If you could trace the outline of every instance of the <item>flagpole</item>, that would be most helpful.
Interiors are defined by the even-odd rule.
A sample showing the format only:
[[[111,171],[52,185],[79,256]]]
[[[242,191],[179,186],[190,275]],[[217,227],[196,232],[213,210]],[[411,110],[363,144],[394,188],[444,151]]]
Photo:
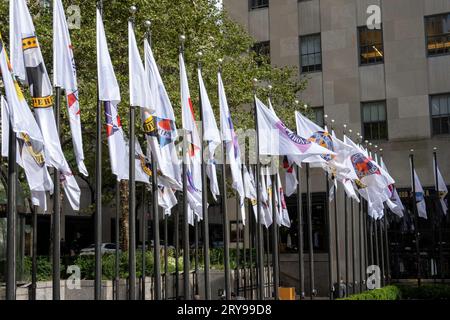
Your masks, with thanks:
[[[253,282],[254,284],[253,277],[253,242],[254,238],[253,225],[254,214],[249,213],[253,211],[252,202],[248,202],[249,219],[248,222],[248,230],[249,252],[249,258],[250,272],[249,276],[250,288],[250,300],[253,300],[254,295],[253,290]],[[246,291],[246,299],[247,297],[247,290]],[[251,166],[250,162],[249,164],[249,168]],[[247,285],[244,287],[247,289]]]
[[[279,190],[278,181],[278,175],[273,173],[272,178],[272,213],[273,217],[272,236],[272,260],[273,276],[274,296],[275,300],[279,300],[280,273],[279,266],[279,241],[278,243],[279,227],[277,221],[276,192],[277,194]],[[272,85],[268,85],[269,95],[269,102],[272,98]],[[281,211],[279,214],[282,215]],[[281,197],[279,200],[281,201]]]
[[[256,225],[257,235],[257,248],[260,262],[258,266],[258,297],[260,300],[264,300],[264,263],[263,232],[261,221],[261,210],[260,201],[261,203],[260,182],[261,166],[260,161],[259,138],[258,132],[259,130],[256,101],[256,86],[259,80],[253,78],[254,90],[254,113],[255,119],[256,141],[256,172],[255,177],[257,196],[257,221]]]
[[[247,290],[247,251],[246,236],[247,226],[243,224],[243,240],[242,238],[243,246],[243,273],[244,271],[243,278],[244,283],[243,294],[245,299],[247,299],[246,288]],[[244,162],[241,166],[241,174],[244,187],[244,194],[245,192],[245,184],[244,171],[245,155],[244,157]],[[251,216],[251,212],[249,209],[248,219],[246,219],[248,225],[250,222]],[[245,209],[245,197],[244,199],[244,211]]]
[[[302,199],[301,180],[301,170],[300,172],[301,167],[297,165],[297,178],[298,182],[297,189],[297,209],[298,231],[298,245],[299,279],[299,299],[301,300],[305,298],[305,285],[304,280],[305,276],[304,263],[304,253],[303,230],[303,217],[302,213],[303,209]]]
[[[336,262],[336,266],[337,276],[336,274],[337,283],[338,297],[340,297],[341,274],[340,263],[340,244],[339,239],[340,241],[339,222],[338,214],[337,191],[335,179],[336,179],[332,174],[333,189],[334,197],[333,202],[334,200],[335,233],[335,240]],[[335,120],[331,120],[332,124],[331,127],[332,132]],[[325,115],[326,119],[329,116]]]
[[[270,239],[269,241],[270,235],[269,230],[267,227],[265,230],[264,228],[265,240],[264,252],[265,254],[265,269],[264,271],[266,275],[267,283],[267,289],[265,284],[264,283],[265,297],[267,297],[271,296],[270,290],[271,282],[271,277],[270,262],[269,257],[270,243]]]
[[[354,208],[354,202],[352,197],[350,202],[351,208],[351,213],[352,237],[351,244],[352,250],[352,293],[355,294],[356,292],[356,287],[358,283],[356,279],[356,254],[357,256],[356,249],[356,245],[355,241],[356,237],[356,222]]]
[[[328,263],[329,285],[329,296],[330,300],[333,300],[333,295],[334,289],[332,265],[333,264],[332,259],[332,219],[330,207],[329,202],[329,174],[326,170],[325,172],[326,188],[326,206],[327,216],[328,238]]]
[[[30,202],[32,210],[32,230],[33,228],[32,235],[32,275],[31,273],[32,279],[32,285],[31,300],[36,300],[37,286],[37,213],[38,207],[33,205],[31,201]]]
[[[349,250],[350,252],[349,244],[349,240],[348,219],[348,201],[346,192],[344,190],[344,219],[345,229],[344,227],[345,233],[344,239],[345,243],[345,280],[346,296],[348,296],[349,292],[349,266],[348,262],[349,258]],[[346,135],[346,130],[347,126],[348,125],[344,124],[344,135]]]
[[[412,195],[414,215],[415,229],[416,250],[417,258],[417,278],[418,286],[422,285],[421,284],[421,269],[420,262],[421,264],[420,253],[420,247],[419,243],[420,235],[418,229],[419,225],[418,224],[418,212],[417,208],[416,189],[415,177],[414,156],[414,151],[415,150],[411,149],[410,158],[411,173],[413,194]]]
[[[437,147],[434,147],[433,150],[434,171],[435,179],[435,183],[436,197],[438,205],[439,206],[441,206],[442,210],[443,212],[444,208],[440,205],[440,197],[439,184],[438,175],[437,171],[438,171],[437,151]],[[443,273],[443,257],[442,236],[442,225],[440,222],[439,227],[438,233],[439,241],[439,271],[441,280],[442,282],[444,278]],[[445,217],[445,213],[444,211],[443,214]]]
[[[168,300],[168,293],[169,289],[168,282],[168,216],[164,213],[163,212],[164,226],[164,300]]]
[[[390,268],[390,262],[389,249],[388,230],[388,223],[387,219],[388,219],[387,213],[388,215],[388,210],[384,209],[385,212],[384,217],[384,235],[385,247],[386,263],[386,280],[387,284],[390,284],[391,275]]]
[[[175,275],[176,273],[175,280],[175,290],[176,300],[180,300],[180,281],[179,277],[180,271],[179,261],[180,251],[180,237],[179,233],[180,225],[180,218],[182,214],[182,211],[184,207],[184,202],[183,205],[178,205],[178,209],[176,213],[175,215],[174,213],[174,223],[175,233],[174,237],[175,243]],[[178,193],[178,198],[181,198],[180,197],[180,193]],[[183,202],[184,200],[184,195],[183,197]],[[177,202],[179,203],[179,199],[178,200]],[[183,161],[184,163],[184,159],[183,157]]]
[[[135,106],[130,105],[129,114],[129,282],[130,280],[129,289],[129,300],[136,300],[136,202],[135,169],[135,118]],[[135,6],[131,6],[130,11],[131,15],[130,20],[132,23],[134,30],[135,16],[137,9]]]
[[[239,214],[241,209],[240,206],[240,197],[238,193],[236,191],[236,297],[239,296],[240,282],[241,278],[240,271],[240,219]]]
[[[279,247],[278,240],[278,224],[276,220],[277,219],[276,200],[275,192],[278,192],[279,189],[277,176],[275,173],[273,176],[273,180],[272,187],[273,185],[272,196],[272,208],[273,208],[272,212],[273,216],[272,237],[272,262],[273,272],[274,292],[274,296],[275,300],[279,300],[279,285],[280,287],[279,278],[279,265],[278,260],[279,262],[278,245]]]
[[[306,162],[306,177],[307,199],[307,216],[309,244],[310,273],[310,298],[312,301],[316,293],[315,286],[314,279],[315,281],[314,258],[313,240],[312,227],[312,197],[311,192],[310,169],[310,164]]]
[[[146,262],[145,258],[146,248],[146,231],[148,231],[147,226],[147,221],[145,213],[146,198],[145,195],[145,186],[143,183],[142,185],[141,193],[142,211],[140,224],[141,230],[142,245],[141,248],[141,300],[145,300],[145,295],[146,287],[145,278]],[[156,259],[154,265],[156,266]]]
[[[98,95],[96,122],[96,186],[95,190],[96,194],[95,229],[95,287],[94,292],[95,300],[102,300],[102,255],[101,251],[102,233],[102,115],[101,117],[103,104]],[[103,0],[98,0],[97,5],[101,16],[103,16]]]
[[[115,288],[116,286],[115,295],[115,299],[119,301],[120,285],[120,258],[119,254],[120,242],[120,217],[121,211],[120,207],[121,203],[120,194],[120,181],[116,181],[116,192],[115,199],[116,203],[115,230],[115,243],[116,247],[115,256]]]
[[[155,292],[155,296],[156,300],[162,300],[161,270],[160,245],[160,224],[158,194],[158,165],[155,157],[152,152],[151,156],[152,178],[152,205],[153,219],[154,253],[154,262]],[[149,46],[153,46],[152,45],[151,22],[152,21],[148,20],[144,22],[147,29],[146,35]],[[164,219],[165,227],[167,223],[167,219]],[[165,258],[167,258],[167,250],[165,250]],[[165,248],[167,245],[167,241],[165,238]]]
[[[227,196],[226,173],[226,145],[222,140],[222,201],[221,205],[222,213],[223,235],[224,239],[224,261],[225,283],[225,288],[226,300],[231,300],[231,281],[229,249],[229,227],[227,207]],[[219,59],[219,73],[221,76],[222,70],[222,66],[223,60]]]
[[[17,193],[16,184],[17,177],[16,156],[16,134],[13,130],[12,124],[10,124],[9,134],[8,179],[8,190],[7,197],[8,195],[7,227],[7,249],[6,276],[6,300],[16,300],[16,237],[15,233],[16,227],[16,191]]]
[[[202,202],[203,224],[203,239],[204,261],[204,271],[205,293],[205,300],[211,300],[210,268],[209,240],[209,227],[208,204],[208,195],[206,187],[207,185],[207,181],[206,164],[204,160],[205,151],[204,136],[205,129],[203,115],[203,102],[200,93],[199,95],[199,101],[200,117],[202,128],[201,155],[202,154],[201,172],[202,178]],[[202,72],[202,68],[201,57],[204,55],[200,52],[197,54],[199,58],[198,63],[198,69]]]
[[[184,300],[190,300],[190,251],[189,234],[189,222],[188,213],[189,209],[188,205],[187,196],[188,191],[187,186],[188,182],[187,175],[187,166],[186,159],[188,150],[186,129],[184,130],[183,139],[183,211],[184,215],[183,226],[183,272],[184,294]],[[186,38],[183,34],[180,37],[180,52],[184,59],[184,45]]]
[[[53,233],[53,246],[52,281],[52,294],[53,300],[60,300],[60,249],[61,227],[61,200],[60,196],[61,192],[60,177],[60,173],[55,167],[54,172],[54,192],[53,199],[54,203],[53,212],[53,227],[52,225]],[[61,90],[60,86],[55,88],[56,93],[55,106],[54,110],[55,114],[55,119],[56,129],[59,136],[60,131],[60,114],[61,94]]]

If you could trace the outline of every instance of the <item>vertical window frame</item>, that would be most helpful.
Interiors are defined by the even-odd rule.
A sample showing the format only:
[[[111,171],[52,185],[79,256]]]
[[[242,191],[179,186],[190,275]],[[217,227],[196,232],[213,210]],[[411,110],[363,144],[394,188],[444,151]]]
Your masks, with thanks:
[[[299,36],[299,51],[300,69],[300,73],[303,74],[307,74],[319,72],[322,72],[323,68],[322,49],[321,33],[319,32],[320,33],[316,33],[304,35]],[[318,37],[319,39],[319,43],[320,47],[318,52],[315,51],[311,53],[308,52],[305,54],[302,53],[302,43],[303,43],[305,39],[313,39],[314,37]],[[320,60],[320,65],[315,64],[311,65],[310,64],[306,65],[304,64],[305,58],[306,56],[308,59],[312,56],[314,60],[317,54],[319,54]],[[304,66],[310,68],[306,71],[303,70]]]
[[[388,121],[387,110],[387,104],[386,100],[376,100],[372,101],[367,101],[361,102],[361,122],[362,126],[361,131],[365,139],[375,141],[388,141],[389,139]],[[373,121],[371,118],[370,122],[366,122],[364,115],[365,107],[370,106],[372,110],[372,107],[378,104],[378,106],[382,105],[384,108],[384,121]],[[373,125],[377,126],[376,130],[378,131],[375,138],[372,132],[373,130]],[[370,136],[366,129],[366,125],[370,125]],[[382,136],[383,126],[384,125],[386,133],[385,136]],[[378,112],[378,116],[379,116],[379,109]]]

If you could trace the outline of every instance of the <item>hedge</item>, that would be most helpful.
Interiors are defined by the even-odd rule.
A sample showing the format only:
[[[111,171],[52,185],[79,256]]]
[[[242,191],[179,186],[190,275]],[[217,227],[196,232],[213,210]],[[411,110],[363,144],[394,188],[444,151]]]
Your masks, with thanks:
[[[340,299],[338,300],[450,300],[450,285],[440,284],[425,284],[420,286],[397,285],[393,285],[382,288],[364,292],[359,294],[352,295],[346,298]]]

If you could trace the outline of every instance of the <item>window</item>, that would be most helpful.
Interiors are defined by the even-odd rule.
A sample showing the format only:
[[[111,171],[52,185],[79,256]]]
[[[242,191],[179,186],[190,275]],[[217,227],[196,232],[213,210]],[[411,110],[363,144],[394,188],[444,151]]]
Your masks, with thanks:
[[[365,26],[358,28],[359,42],[359,47],[360,65],[366,65],[384,62],[384,56],[383,37],[381,29],[375,29],[371,30]]]
[[[259,42],[254,44],[253,50],[256,54],[256,62],[260,65],[263,59],[268,59],[268,63],[270,63],[270,41],[262,41],[264,42]]]
[[[300,51],[301,55],[300,59],[301,71],[303,73],[322,71],[321,50],[321,38],[320,34],[311,35],[305,36],[300,37]]]
[[[450,134],[450,94],[444,94],[442,95],[431,96],[431,106],[432,128],[434,135],[445,134]]]
[[[384,101],[380,102],[371,102],[362,104],[363,128],[363,136],[368,140],[387,140],[388,136],[386,110],[386,105]]]
[[[313,120],[317,125],[323,128],[324,126],[324,108],[322,107],[317,107],[313,108],[313,116],[314,114]]]
[[[251,10],[268,7],[269,5],[269,0],[249,0],[249,6],[250,10]]]
[[[445,54],[450,54],[450,13],[446,13],[448,14],[443,14],[434,16],[426,17],[425,21],[427,48],[428,55],[431,56]]]

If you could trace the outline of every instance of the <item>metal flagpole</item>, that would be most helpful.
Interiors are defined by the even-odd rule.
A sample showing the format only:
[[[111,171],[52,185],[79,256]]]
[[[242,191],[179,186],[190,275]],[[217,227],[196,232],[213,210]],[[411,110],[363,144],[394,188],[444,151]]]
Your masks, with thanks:
[[[243,226],[243,240],[242,238],[243,246],[243,283],[243,295],[245,299],[247,299],[247,295],[246,291],[247,287],[247,246],[246,239],[249,239],[246,235],[247,227],[244,223]],[[245,189],[244,168],[244,163],[241,166],[241,174],[244,186],[244,191]],[[246,219],[248,225],[251,218],[251,211],[248,211],[248,219]],[[245,210],[245,201],[244,203],[244,212]],[[245,164],[245,160],[244,158],[244,162]]]
[[[253,291],[253,283],[254,285],[253,276],[253,243],[254,239],[253,224],[254,214],[249,213],[253,210],[252,204],[250,201],[248,204],[249,217],[248,222],[248,229],[249,251],[249,258],[250,272],[249,276],[250,288],[250,298],[252,301],[254,296]],[[247,295],[246,293],[246,297],[247,299]],[[247,285],[246,288],[247,290]]]
[[[240,197],[238,193],[236,191],[236,297],[239,296],[240,284],[241,277],[240,270],[240,218],[239,214],[241,209],[240,204]]]
[[[362,205],[362,199],[361,197],[358,206],[359,230],[359,249],[360,267],[359,265],[360,271],[360,276],[359,278],[360,282],[359,284],[360,294],[363,290],[364,278],[364,258],[365,254],[364,245],[364,223]]]
[[[202,161],[201,165],[202,183],[202,193],[203,233],[204,266],[205,297],[205,300],[211,300],[210,268],[209,240],[209,227],[208,204],[207,181],[206,164],[204,160],[205,151],[204,136],[205,129],[203,115],[203,102],[201,98],[201,94],[199,94],[199,100],[200,118],[202,126],[202,138],[201,147]],[[198,63],[198,69],[202,72],[202,68],[201,57],[204,55],[200,52],[197,54],[199,58]]]
[[[438,206],[440,206],[442,210],[444,215],[445,215],[444,209],[440,204],[440,194],[438,176],[437,169],[438,171],[437,152],[437,148],[435,147],[433,149],[434,171],[435,181],[436,199],[437,203],[438,201]],[[443,256],[442,235],[442,224],[440,223],[438,228],[439,246],[439,274],[442,281],[444,279],[443,272]]]
[[[362,211],[364,226],[363,232],[364,240],[364,249],[365,253],[364,258],[364,275],[365,275],[367,271],[367,267],[369,266],[369,247],[368,240],[369,236],[368,232],[370,231],[368,227],[369,222],[368,221],[367,206],[367,202],[363,199],[361,199],[362,203]],[[366,290],[367,288],[367,281],[363,281],[365,282]]]
[[[276,199],[275,192],[278,192],[278,182],[277,176],[275,173],[272,177],[273,180],[272,185],[272,212],[273,216],[272,235],[272,259],[273,275],[274,297],[275,300],[279,300],[279,266],[278,259],[279,261],[278,246],[279,246],[278,241],[278,227],[277,218]]]
[[[136,207],[135,203],[136,199],[135,178],[135,106],[130,105],[129,114],[129,283],[129,300],[136,300]],[[130,20],[132,21],[134,29],[135,15],[137,8],[131,5],[130,10],[131,15]]]
[[[183,276],[184,300],[190,300],[190,257],[189,226],[189,222],[188,213],[190,209],[188,205],[187,194],[188,190],[187,189],[188,180],[187,175],[187,169],[188,171],[186,160],[188,149],[187,134],[185,129],[183,135],[183,212],[184,216],[183,223]],[[180,37],[180,53],[184,58],[184,45],[186,38],[183,34]]]
[[[301,178],[301,170],[300,172],[301,167],[297,165],[297,178],[298,182],[297,189],[297,209],[298,231],[298,246],[299,280],[299,294],[300,300],[305,298],[305,285],[304,280],[305,276],[304,259],[304,250],[303,227],[303,217],[302,213],[303,209],[302,201]]]
[[[16,228],[16,181],[17,177],[16,156],[16,134],[13,130],[10,123],[9,135],[8,166],[8,200],[7,207],[8,205],[7,218],[7,247],[6,276],[6,300],[16,300],[16,236],[15,232]]]
[[[352,233],[351,245],[352,251],[352,293],[355,294],[356,292],[356,287],[358,283],[356,279],[356,245],[355,241],[356,237],[356,224],[354,208],[354,202],[352,198],[350,202],[351,208],[351,221],[352,229],[351,227]]]
[[[120,282],[120,258],[119,254],[120,242],[120,217],[121,211],[120,207],[121,203],[120,198],[120,182],[116,181],[116,205],[115,228],[115,243],[116,247],[115,256],[115,288],[116,286],[115,295],[115,299],[119,301],[119,296],[120,288],[119,290]]]
[[[420,235],[418,229],[419,225],[418,224],[418,212],[417,208],[416,191],[415,177],[414,175],[415,171],[414,166],[414,153],[413,155],[414,150],[412,149],[411,148],[410,161],[411,170],[412,188],[412,195],[414,215],[415,229],[416,250],[417,258],[417,279],[419,287],[421,284],[421,267],[420,262],[421,264],[420,253],[420,244],[419,246]]]
[[[194,248],[195,252],[194,261],[194,273],[193,296],[194,296],[198,294],[198,282],[199,262],[199,253],[198,255],[199,247],[199,220],[198,216],[194,216]]]
[[[314,297],[316,292],[315,288],[314,277],[315,279],[314,270],[314,256],[313,237],[312,230],[313,232],[312,223],[312,197],[311,192],[310,171],[310,167],[309,163],[306,163],[306,177],[307,199],[307,216],[309,244],[309,249],[310,271],[310,295],[311,301]]]
[[[180,281],[179,277],[180,269],[179,263],[180,249],[180,237],[179,233],[180,225],[180,219],[184,205],[179,205],[178,210],[174,216],[174,223],[175,233],[174,237],[175,243],[175,289],[176,299],[179,300],[180,296],[180,285],[179,281]],[[180,192],[178,192],[178,198],[180,198]],[[180,203],[179,199],[177,200],[178,204]],[[184,200],[184,195],[183,198]]]
[[[163,212],[164,226],[164,300],[168,300],[168,293],[169,289],[168,280],[168,216],[164,213]]]
[[[326,185],[326,204],[327,216],[328,238],[328,263],[329,285],[329,297],[331,301],[333,298],[333,293],[334,289],[332,265],[333,264],[332,257],[332,219],[330,207],[329,202],[329,173],[325,171]]]
[[[32,205],[32,230],[33,228],[32,237],[32,285],[31,300],[36,300],[37,278],[37,213],[38,207]]]
[[[231,275],[230,268],[229,245],[229,227],[227,205],[227,196],[226,173],[226,144],[222,141],[222,199],[221,203],[222,215],[223,233],[224,245],[224,262],[225,284],[225,291],[226,299],[229,300],[231,299]],[[219,60],[219,74],[223,73],[222,72],[222,60]]]
[[[390,260],[388,232],[388,218],[387,213],[388,215],[388,210],[385,209],[385,211],[384,218],[385,216],[384,223],[384,234],[386,262],[386,276],[387,284],[390,284],[391,275],[390,268]]]
[[[384,243],[383,238],[384,240],[383,233],[383,226],[381,220],[379,220],[379,232],[380,252],[381,268],[382,280],[382,286],[385,286],[386,284],[385,280],[386,278],[386,273],[384,251]]]
[[[373,221],[374,221],[373,217],[369,216],[368,215],[369,221],[369,237],[368,235],[369,242],[370,254],[370,258],[369,260],[370,264],[375,264],[374,252],[373,241],[373,231],[374,225]],[[366,202],[366,206],[367,208],[367,204]]]
[[[336,276],[338,288],[337,286],[338,293],[340,290],[341,279],[340,264],[340,244],[339,240],[340,236],[339,229],[338,209],[337,198],[337,189],[335,183],[334,178],[332,178],[334,197],[334,205],[335,227],[335,240],[336,262],[336,268],[337,276]]]
[[[378,234],[378,222],[376,218],[373,219],[374,230],[374,234],[375,250],[375,263],[378,267],[380,265],[379,252]]]
[[[154,266],[155,288],[154,286],[156,300],[162,300],[161,270],[160,247],[160,219],[159,214],[158,191],[158,165],[155,156],[151,153],[152,180],[152,207],[153,219],[154,253]],[[152,46],[151,26],[151,22],[152,21],[148,20],[144,23],[147,28],[147,40],[150,46]],[[164,219],[165,227],[167,223],[167,219]],[[165,250],[165,258],[167,258],[167,250]],[[167,247],[167,242],[165,238],[165,247]]]
[[[53,227],[52,225],[53,233],[53,252],[52,275],[52,292],[53,300],[60,300],[60,250],[61,228],[61,196],[60,198],[61,190],[60,177],[60,173],[55,167],[54,172],[54,192],[53,199],[54,203],[53,214]],[[55,122],[58,134],[60,133],[60,116],[61,94],[61,90],[60,86],[55,88],[56,92],[55,107],[54,109],[55,113]]]
[[[95,300],[102,300],[102,255],[101,251],[102,233],[102,115],[101,117],[102,112],[103,102],[98,99],[97,107],[96,122],[96,185],[95,191],[96,195],[95,229],[95,287],[94,292]],[[97,5],[101,16],[103,16],[103,0],[98,0]]]
[[[264,300],[264,264],[263,262],[264,258],[263,231],[261,221],[261,209],[260,202],[261,204],[260,182],[261,166],[260,162],[259,137],[258,133],[259,127],[258,122],[256,100],[256,86],[258,82],[258,79],[253,79],[254,85],[254,115],[255,119],[256,141],[256,168],[255,179],[257,195],[257,220],[256,224],[257,236],[257,248],[259,257],[258,274],[258,297],[260,300]]]
[[[141,257],[141,300],[145,300],[146,285],[145,281],[146,271],[146,261],[145,257],[146,251],[146,234],[148,230],[146,215],[145,211],[146,203],[145,191],[145,186],[146,185],[142,184],[141,198],[142,204],[141,227],[142,238]],[[155,267],[156,265],[156,258],[155,260]]]
[[[348,219],[348,201],[346,193],[344,191],[344,219],[345,229],[344,227],[345,233],[344,237],[345,245],[345,252],[344,250],[345,256],[345,281],[346,295],[348,295],[349,289],[349,266],[348,262],[349,256],[349,240]]]
[[[264,285],[265,293],[265,297],[269,297],[270,293],[271,279],[270,260],[269,261],[270,241],[270,235],[269,230],[267,227],[265,230],[264,228],[265,240],[264,250],[265,256],[265,266],[266,270],[265,270],[267,282],[267,288],[265,284]]]

